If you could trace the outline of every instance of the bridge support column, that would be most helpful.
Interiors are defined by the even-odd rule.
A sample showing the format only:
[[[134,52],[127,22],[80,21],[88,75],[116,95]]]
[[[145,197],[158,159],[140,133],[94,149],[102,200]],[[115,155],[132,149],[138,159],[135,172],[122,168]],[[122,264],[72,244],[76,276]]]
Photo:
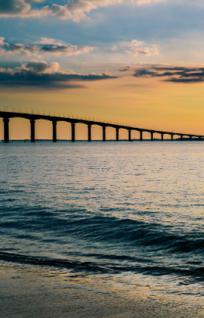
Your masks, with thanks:
[[[116,141],[119,141],[119,127],[116,127]]]
[[[140,131],[140,141],[143,141],[143,131]]]
[[[183,140],[183,135],[180,135],[180,140]]]
[[[164,141],[164,135],[165,134],[161,133],[161,140]]]
[[[88,141],[91,142],[92,140],[92,130],[91,132],[92,128],[91,124],[88,124],[87,128],[88,126]]]
[[[102,139],[105,143],[106,139],[106,126],[102,126]]]
[[[9,141],[9,120],[11,119],[7,118],[3,118],[4,132],[4,143],[8,143]]]
[[[35,119],[30,119],[30,138],[31,142],[35,142]]]
[[[132,140],[132,132],[130,128],[128,131],[128,137],[130,143]]]
[[[174,139],[174,134],[171,134],[170,137],[171,137],[171,141],[175,140]]]
[[[53,142],[57,142],[57,121],[53,120],[55,121],[52,121],[52,134],[53,132],[52,136]]]
[[[74,142],[76,141],[76,125],[73,121],[71,124],[71,141]]]
[[[150,133],[151,139],[151,141],[154,141],[154,133],[152,132]]]

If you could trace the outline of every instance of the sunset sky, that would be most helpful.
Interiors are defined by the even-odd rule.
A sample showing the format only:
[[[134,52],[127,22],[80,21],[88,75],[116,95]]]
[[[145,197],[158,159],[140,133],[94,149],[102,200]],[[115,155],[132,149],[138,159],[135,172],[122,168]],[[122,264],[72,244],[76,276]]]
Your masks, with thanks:
[[[172,130],[189,133],[204,134],[204,0],[43,0],[0,0],[0,109],[68,115],[127,124],[151,129]],[[28,123],[24,120],[11,120],[11,138],[27,138],[29,131]],[[50,134],[49,123],[38,122],[37,132],[38,138],[48,138]],[[66,125],[61,124],[60,137],[65,138],[68,134]],[[99,128],[95,128],[95,136],[99,137],[101,133]],[[83,126],[81,128],[79,138],[83,135]]]

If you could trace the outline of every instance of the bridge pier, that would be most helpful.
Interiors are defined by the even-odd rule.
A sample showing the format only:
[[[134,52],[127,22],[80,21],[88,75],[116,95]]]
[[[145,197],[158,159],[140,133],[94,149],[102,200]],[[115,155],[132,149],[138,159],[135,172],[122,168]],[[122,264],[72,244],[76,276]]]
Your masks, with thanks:
[[[140,134],[140,141],[143,141],[143,131],[141,129]]]
[[[57,142],[57,122],[58,121],[54,120],[52,122],[52,138],[53,142]]]
[[[71,124],[71,141],[74,142],[76,141],[76,125],[73,121]]]
[[[106,126],[104,126],[106,125],[102,126],[102,139],[105,143],[106,139]]]
[[[128,137],[130,143],[132,140],[132,132],[130,128],[128,131]]]
[[[170,137],[171,137],[171,141],[175,140],[174,139],[174,134],[171,134]]]
[[[31,142],[35,142],[35,119],[30,119],[30,138]]]
[[[180,140],[183,140],[183,135],[180,135]]]
[[[9,141],[9,122],[10,118],[5,117],[3,118],[4,132],[4,143],[8,143]]]
[[[119,127],[114,128],[116,129],[116,141],[119,141]]]
[[[161,133],[161,140],[164,141],[164,135],[165,134]]]
[[[88,129],[88,141],[91,142],[92,140],[92,125],[90,124],[87,125]]]
[[[155,133],[151,132],[150,131],[151,141],[154,141],[154,134]]]

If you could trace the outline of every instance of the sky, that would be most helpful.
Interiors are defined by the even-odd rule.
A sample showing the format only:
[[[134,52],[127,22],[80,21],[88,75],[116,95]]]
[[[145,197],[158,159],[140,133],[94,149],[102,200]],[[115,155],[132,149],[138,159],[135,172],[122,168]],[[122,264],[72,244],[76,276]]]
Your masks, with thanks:
[[[119,123],[152,129],[177,131],[185,133],[204,134],[204,41],[204,0],[43,0],[0,0],[0,109],[64,115]],[[25,120],[13,119],[11,123],[11,139],[26,138],[29,134],[29,126]],[[40,120],[37,125],[37,137],[48,138],[52,135],[49,123]],[[61,124],[57,134],[63,139],[70,137],[69,126]],[[87,133],[82,124],[78,130],[78,138],[80,139]],[[95,139],[101,139],[101,129],[94,127]],[[0,139],[2,135],[2,122],[0,128]]]

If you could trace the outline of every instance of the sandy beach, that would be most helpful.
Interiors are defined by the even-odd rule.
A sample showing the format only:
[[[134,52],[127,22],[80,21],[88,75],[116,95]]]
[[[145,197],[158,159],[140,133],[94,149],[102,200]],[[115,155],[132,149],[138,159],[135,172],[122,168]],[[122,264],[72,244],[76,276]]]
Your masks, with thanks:
[[[0,279],[1,283],[0,294],[0,318],[28,318],[32,317],[45,318],[88,318],[126,318],[148,318],[153,317],[162,318],[166,317],[171,318],[179,318],[183,317],[188,318],[199,318],[204,317],[204,311],[200,302],[190,302],[188,298],[182,299],[179,297],[168,298],[162,297],[154,298],[141,296],[133,297],[110,288],[107,288],[102,284],[95,282],[95,285],[85,277],[78,278],[66,277],[66,275],[44,269],[29,267],[23,267],[4,264],[0,266]]]

